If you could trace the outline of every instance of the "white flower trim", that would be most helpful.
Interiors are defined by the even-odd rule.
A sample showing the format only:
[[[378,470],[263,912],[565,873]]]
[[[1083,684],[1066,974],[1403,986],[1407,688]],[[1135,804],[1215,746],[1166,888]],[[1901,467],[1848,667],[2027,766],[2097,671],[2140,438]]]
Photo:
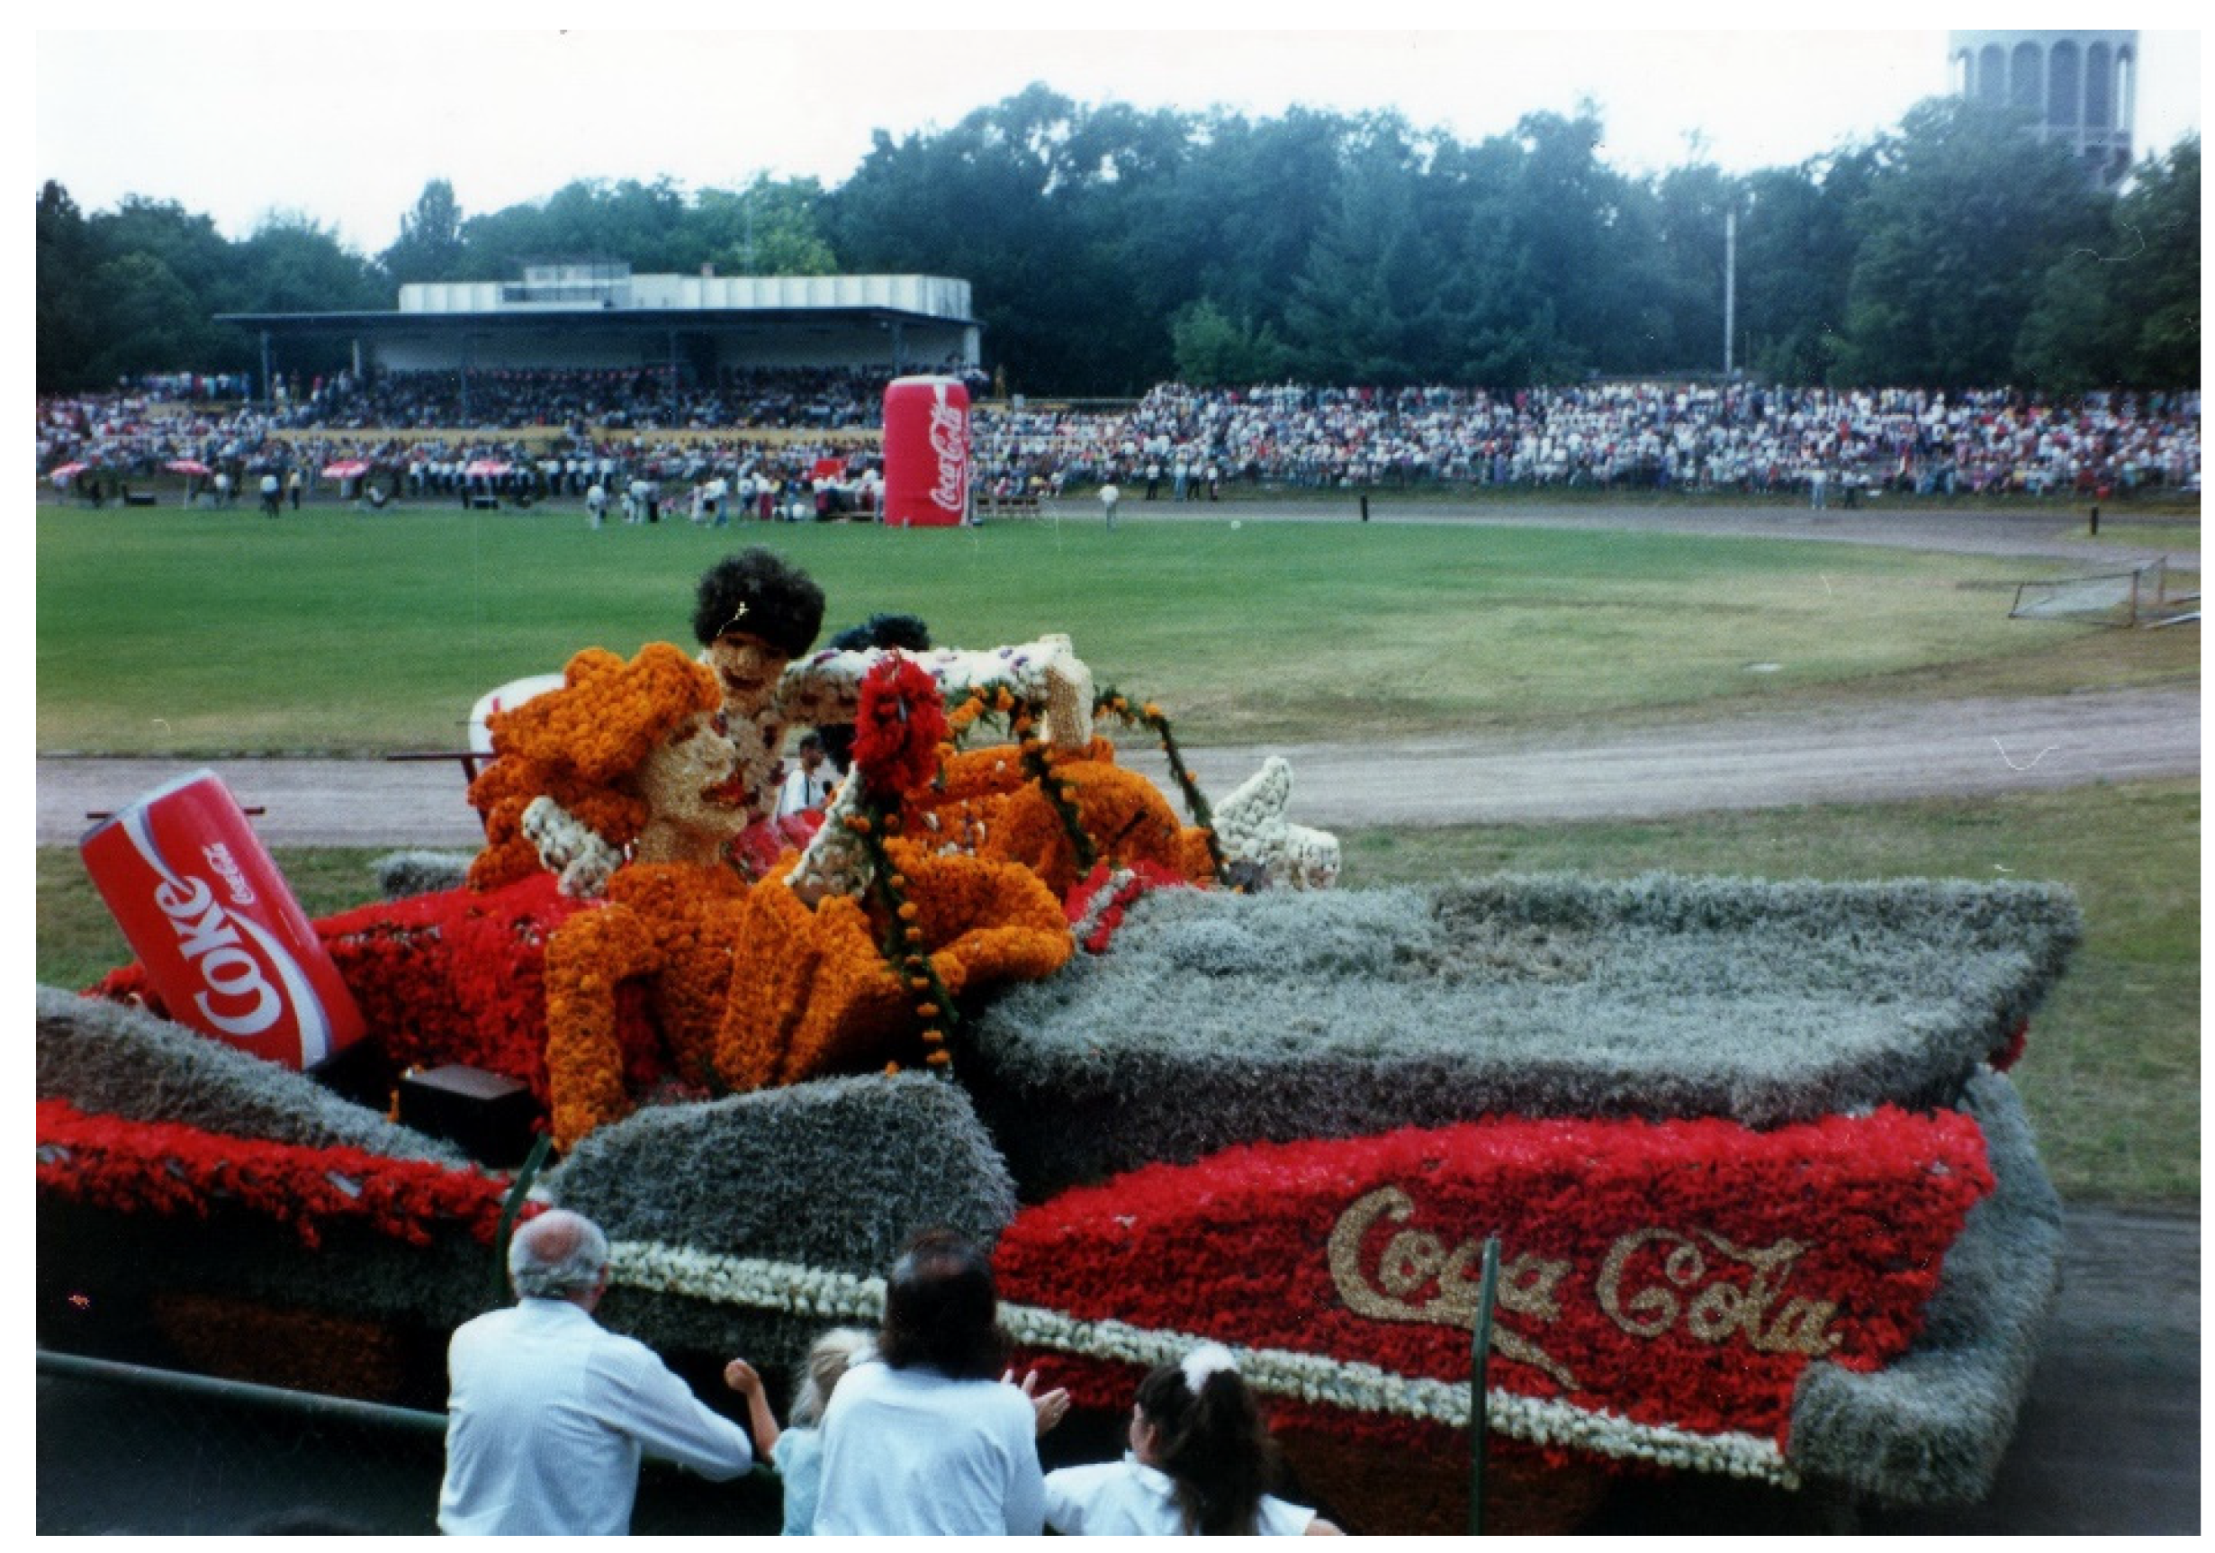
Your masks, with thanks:
[[[856,770],[839,784],[824,812],[822,823],[801,853],[800,860],[786,881],[795,890],[815,889],[827,894],[859,896],[870,882],[874,872],[864,841],[845,824],[848,817],[862,813],[862,775]]]
[[[790,1263],[716,1255],[655,1242],[618,1241],[610,1248],[614,1284],[785,1314],[835,1321],[876,1321],[882,1318],[885,1280]],[[1800,1480],[1775,1441],[1743,1432],[1708,1434],[1634,1421],[1568,1403],[1493,1390],[1487,1396],[1487,1422],[1494,1433],[1544,1447],[1561,1447],[1797,1488]],[[1244,1382],[1265,1394],[1363,1412],[1396,1415],[1465,1430],[1470,1424],[1469,1384],[1400,1375],[1374,1365],[1313,1354],[1226,1345]],[[1109,1320],[1088,1322],[1051,1309],[1001,1302],[1000,1321],[1017,1345],[1148,1367],[1180,1362],[1198,1345],[1214,1339]]]

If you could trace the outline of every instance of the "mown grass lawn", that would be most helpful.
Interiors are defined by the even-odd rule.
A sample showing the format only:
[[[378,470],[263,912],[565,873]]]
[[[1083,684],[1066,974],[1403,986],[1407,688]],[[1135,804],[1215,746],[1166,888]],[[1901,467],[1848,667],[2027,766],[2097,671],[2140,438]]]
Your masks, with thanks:
[[[371,517],[333,508],[270,520],[253,513],[47,508],[37,512],[38,748],[43,752],[220,754],[448,747],[478,694],[512,677],[556,670],[580,647],[686,641],[694,580],[712,560],[747,543],[767,543],[811,571],[828,594],[827,632],[883,609],[921,613],[946,644],[989,645],[1064,630],[1099,678],[1158,700],[1192,741],[1351,739],[1553,725],[1773,705],[1818,697],[2041,692],[2187,678],[2197,673],[2197,638],[2006,620],[2007,580],[2066,572],[2048,563],[1648,532],[1386,524],[1321,525],[1234,519],[1169,525],[1029,522],[914,533],[851,525],[746,525],[707,531],[682,522],[590,532],[574,513],[414,510]]]

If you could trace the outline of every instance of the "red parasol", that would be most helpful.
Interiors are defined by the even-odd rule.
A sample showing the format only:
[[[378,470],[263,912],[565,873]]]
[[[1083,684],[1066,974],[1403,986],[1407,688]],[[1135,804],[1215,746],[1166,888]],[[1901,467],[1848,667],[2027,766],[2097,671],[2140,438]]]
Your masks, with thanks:
[[[468,462],[464,468],[464,475],[471,477],[498,477],[508,475],[512,470],[512,465],[503,461],[492,459],[479,459]]]
[[[164,468],[169,471],[192,476],[205,476],[211,473],[210,467],[197,460],[191,459],[177,459],[166,462]]]
[[[371,467],[367,461],[356,459],[342,459],[327,465],[322,471],[323,478],[344,479],[356,478],[367,473]]]
[[[77,474],[89,469],[89,465],[83,462],[72,461],[56,467],[48,473],[50,481],[57,485],[65,483]]]

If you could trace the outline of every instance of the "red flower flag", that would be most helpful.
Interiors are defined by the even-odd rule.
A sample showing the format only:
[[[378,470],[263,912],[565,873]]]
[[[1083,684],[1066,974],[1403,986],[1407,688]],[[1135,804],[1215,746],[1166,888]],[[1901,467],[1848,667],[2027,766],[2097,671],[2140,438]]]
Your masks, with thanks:
[[[1255,1351],[1330,1361],[1352,1379],[1329,1426],[1353,1436],[1400,1439],[1413,1421],[1441,1422],[1434,1399],[1466,1389],[1484,1238],[1497,1235],[1502,1251],[1490,1384],[1522,1408],[1524,1439],[1607,1454],[1686,1463],[1712,1453],[1726,1469],[1780,1475],[1794,1386],[1811,1361],[1875,1371],[1908,1349],[1967,1211],[1993,1188],[1980,1129],[1963,1113],[1914,1114],[1888,1108],[1760,1133],[1726,1121],[1498,1120],[1364,1138],[1233,1148],[1189,1166],[1153,1165],[1024,1211],[1000,1239],[995,1259],[1003,1298],[1072,1318],[1216,1339]],[[1049,1356],[1051,1377],[1088,1405],[1123,1406],[1133,1378],[1127,1369]]]
[[[931,781],[938,768],[938,746],[951,736],[938,686],[929,672],[905,656],[890,654],[871,668],[861,683],[852,762],[863,778],[865,794],[875,802],[893,803]]]

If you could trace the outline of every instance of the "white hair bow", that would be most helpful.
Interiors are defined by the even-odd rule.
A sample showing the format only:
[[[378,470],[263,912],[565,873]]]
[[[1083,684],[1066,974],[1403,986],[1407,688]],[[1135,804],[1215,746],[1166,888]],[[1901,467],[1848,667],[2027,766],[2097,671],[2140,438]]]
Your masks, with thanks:
[[[1210,1343],[1197,1348],[1184,1357],[1180,1364],[1180,1369],[1189,1391],[1196,1396],[1211,1375],[1220,1372],[1236,1373],[1237,1367],[1234,1357],[1226,1347]]]

